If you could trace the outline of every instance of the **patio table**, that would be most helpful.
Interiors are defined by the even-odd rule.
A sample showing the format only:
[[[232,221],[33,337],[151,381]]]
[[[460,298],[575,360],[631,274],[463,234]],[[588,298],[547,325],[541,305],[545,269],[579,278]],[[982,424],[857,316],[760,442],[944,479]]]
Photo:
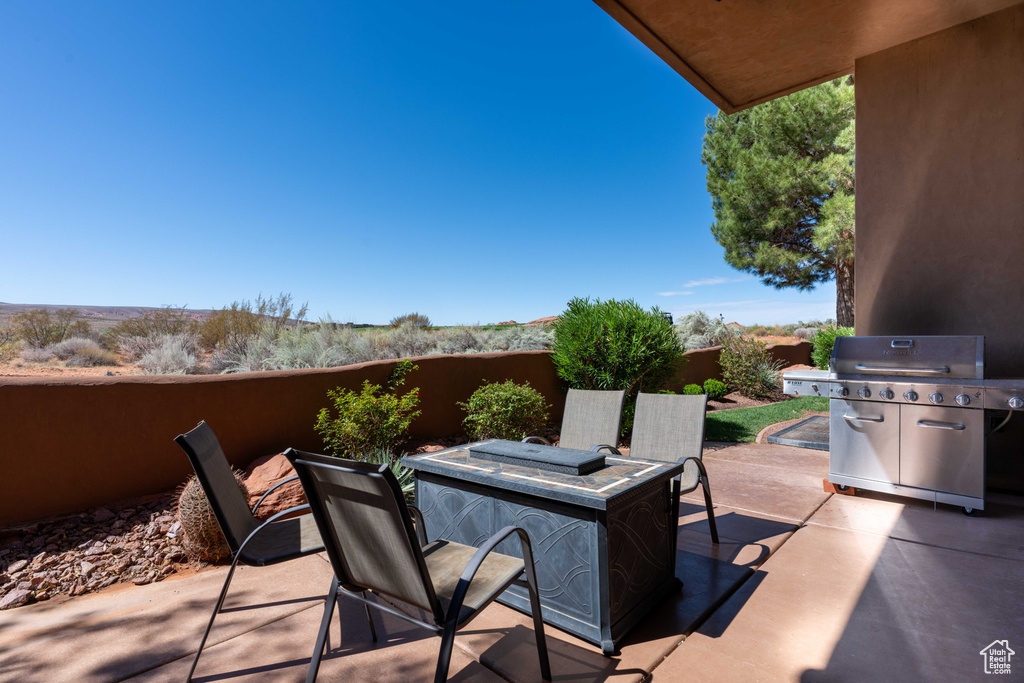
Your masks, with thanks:
[[[565,472],[565,467],[530,466],[508,458],[485,459],[481,453],[471,454],[470,449],[515,450],[519,443],[490,440],[403,458],[403,464],[415,471],[416,502],[424,517],[428,540],[445,539],[477,547],[506,525],[522,526],[530,535],[536,566],[544,621],[601,647],[604,654],[611,654],[622,637],[668,595],[683,585],[675,576],[676,515],[668,482],[683,470],[681,465],[605,454],[605,467],[584,475]],[[527,590],[513,585],[497,601],[529,615]],[[532,445],[535,457],[557,461],[586,452]],[[506,540],[497,551],[522,557],[517,544]]]

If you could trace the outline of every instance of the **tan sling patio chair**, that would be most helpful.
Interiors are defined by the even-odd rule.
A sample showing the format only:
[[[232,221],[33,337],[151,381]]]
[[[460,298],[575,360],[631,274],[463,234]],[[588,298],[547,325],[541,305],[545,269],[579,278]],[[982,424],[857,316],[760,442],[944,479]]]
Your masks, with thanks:
[[[618,442],[621,420],[622,407],[625,391],[609,391],[568,389],[559,442],[560,447],[573,449],[598,451],[605,448],[613,449]],[[545,438],[536,436],[528,436],[521,441],[525,443],[530,442],[551,445]]]

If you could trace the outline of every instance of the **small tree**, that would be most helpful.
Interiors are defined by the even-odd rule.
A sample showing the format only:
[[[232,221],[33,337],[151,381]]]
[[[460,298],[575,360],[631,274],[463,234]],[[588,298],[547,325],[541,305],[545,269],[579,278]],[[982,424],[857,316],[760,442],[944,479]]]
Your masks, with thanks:
[[[34,348],[41,348],[58,343],[69,337],[87,337],[90,333],[90,327],[87,321],[73,321],[78,312],[76,309],[68,308],[58,309],[53,315],[46,309],[41,308],[15,314],[10,318],[17,337],[23,340],[30,346]]]
[[[403,325],[411,325],[417,327],[431,327],[431,322],[428,316],[415,312],[393,317],[388,325],[393,328],[397,328]]]
[[[806,290],[833,279],[837,286],[837,318],[840,325],[853,325],[854,268],[854,91],[852,82],[842,79],[809,88],[732,115],[720,114],[707,118],[702,157],[715,216],[712,233],[725,250],[725,260],[735,268],[757,274],[765,284]]]
[[[645,311],[633,300],[621,301],[611,300],[605,301],[574,298],[555,324],[555,336],[552,359],[559,375],[573,389],[626,390],[623,424],[623,433],[631,429],[636,397],[639,392],[654,392],[659,390],[685,360],[683,347],[674,328],[663,316],[657,306]]]

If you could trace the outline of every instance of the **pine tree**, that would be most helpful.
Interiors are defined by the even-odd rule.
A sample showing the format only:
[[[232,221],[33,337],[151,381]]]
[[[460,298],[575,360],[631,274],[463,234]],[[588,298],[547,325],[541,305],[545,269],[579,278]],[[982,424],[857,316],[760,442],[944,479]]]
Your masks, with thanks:
[[[854,95],[852,79],[841,79],[803,90],[736,114],[707,117],[702,158],[715,215],[712,233],[725,250],[725,260],[735,268],[757,274],[765,284],[806,290],[835,278],[837,289],[837,324],[852,327],[854,315]]]

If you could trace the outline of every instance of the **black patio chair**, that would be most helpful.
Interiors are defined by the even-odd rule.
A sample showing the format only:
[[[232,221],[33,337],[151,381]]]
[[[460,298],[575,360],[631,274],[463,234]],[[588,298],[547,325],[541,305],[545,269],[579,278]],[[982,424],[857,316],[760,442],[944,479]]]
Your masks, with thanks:
[[[301,481],[335,573],[307,676],[307,683],[315,682],[325,646],[336,597],[345,596],[435,632],[442,637],[434,683],[446,681],[456,631],[464,627],[511,584],[527,586],[529,593],[542,676],[549,681],[551,677],[530,541],[524,529],[512,526],[504,527],[479,548],[441,540],[427,544],[422,516],[415,507],[407,505],[397,480],[388,465],[379,465],[313,454],[290,449],[286,453]],[[361,594],[366,590],[406,603],[427,613],[429,622],[414,618],[377,600],[371,601]],[[493,552],[496,546],[509,535],[518,534],[523,559]]]
[[[622,407],[625,391],[609,391],[568,389],[559,442],[560,447],[583,450],[599,451],[603,449],[614,449],[619,437]],[[540,436],[528,436],[521,441],[525,443],[540,443],[551,446],[549,441]]]
[[[271,565],[323,551],[324,547],[312,516],[308,514],[284,518],[309,509],[309,505],[296,506],[279,512],[261,523],[253,514],[269,494],[280,486],[298,478],[294,476],[278,482],[262,496],[251,510],[235,479],[233,472],[213,431],[205,422],[201,422],[192,430],[174,439],[188,456],[231,551],[232,562],[212,615],[204,632],[186,680],[191,680],[217,614],[221,611],[235,569],[239,562],[253,566]]]
[[[695,490],[698,486],[702,487],[713,544],[718,544],[719,540],[707,473],[702,460],[707,395],[680,395],[639,393],[637,401],[631,441],[630,456],[638,459],[684,463],[684,471],[672,481],[672,499],[677,519],[681,494]]]

